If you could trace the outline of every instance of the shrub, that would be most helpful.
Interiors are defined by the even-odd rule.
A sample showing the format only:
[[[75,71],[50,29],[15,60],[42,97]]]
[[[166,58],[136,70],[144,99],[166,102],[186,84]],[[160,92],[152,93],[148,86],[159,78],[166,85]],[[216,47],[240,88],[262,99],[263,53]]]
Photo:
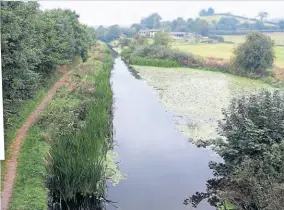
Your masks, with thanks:
[[[121,52],[121,56],[123,60],[128,61],[129,61],[131,53],[131,49],[127,48],[124,48]]]
[[[216,35],[212,35],[207,37],[214,40],[217,40],[219,42],[224,42],[224,38],[221,36]]]
[[[130,64],[135,65],[147,66],[164,67],[178,67],[182,66],[176,61],[170,60],[165,60],[149,58],[135,57],[131,57],[130,60]]]
[[[209,167],[213,170],[214,178],[207,181],[207,193],[201,193],[198,192],[189,199],[185,200],[185,204],[191,203],[195,208],[203,199],[207,199],[213,206],[223,200],[227,200],[236,207],[241,210],[258,209],[272,210],[277,209],[283,209],[284,197],[284,181],[283,177],[284,171],[284,126],[283,122],[284,116],[284,94],[278,91],[273,92],[265,91],[260,92],[260,93],[232,100],[228,109],[223,111],[224,118],[219,125],[219,133],[222,138],[204,142],[203,145],[210,146],[224,160],[222,163],[210,162]]]
[[[273,47],[274,47],[274,41],[272,41],[270,37],[266,35],[259,32],[250,32],[246,37],[246,41],[242,44],[237,47],[234,51],[233,66],[232,66],[239,75],[260,76],[267,76],[267,69],[272,67],[274,61],[275,55]]]
[[[170,35],[166,32],[159,32],[155,34],[154,40],[154,44],[157,45],[161,45],[168,46],[168,45],[171,40],[171,39]]]
[[[119,42],[121,46],[121,47],[128,46],[129,46],[129,45],[131,41],[132,40],[127,38],[123,38],[119,40]]]

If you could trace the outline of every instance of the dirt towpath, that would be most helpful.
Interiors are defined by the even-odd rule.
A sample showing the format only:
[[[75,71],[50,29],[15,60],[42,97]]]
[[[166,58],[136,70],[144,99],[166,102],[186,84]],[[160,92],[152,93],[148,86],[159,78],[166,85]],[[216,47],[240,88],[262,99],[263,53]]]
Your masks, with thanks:
[[[17,167],[18,162],[17,161],[22,143],[25,139],[28,133],[29,128],[38,120],[40,114],[45,108],[47,104],[54,96],[57,90],[64,85],[68,85],[68,76],[72,71],[66,72],[67,66],[65,65],[60,67],[59,72],[65,72],[61,78],[53,85],[41,102],[38,106],[28,117],[25,122],[22,126],[17,132],[16,138],[14,140],[11,146],[11,154],[7,162],[7,168],[5,177],[3,185],[3,189],[1,193],[1,210],[9,210],[9,203],[12,195],[13,185],[15,180]]]

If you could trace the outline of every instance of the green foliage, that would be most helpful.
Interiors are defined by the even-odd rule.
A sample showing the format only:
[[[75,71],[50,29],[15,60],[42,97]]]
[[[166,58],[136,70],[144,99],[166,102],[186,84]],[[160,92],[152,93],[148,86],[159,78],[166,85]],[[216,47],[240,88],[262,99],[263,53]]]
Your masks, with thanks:
[[[131,50],[133,50],[138,47],[146,46],[148,45],[148,41],[146,37],[145,36],[137,35],[136,35],[134,39],[131,41],[129,46]]]
[[[142,23],[146,28],[150,29],[154,29],[152,28],[156,29],[160,27],[160,21],[162,20],[161,16],[157,13],[155,13],[151,14],[151,15],[147,17],[142,19],[141,21],[141,25]]]
[[[123,60],[128,61],[129,61],[130,57],[132,52],[130,48],[124,48],[121,52],[121,54],[120,54]]]
[[[122,48],[126,46],[129,46],[131,42],[131,39],[125,38],[123,38],[119,40],[119,42]]]
[[[117,25],[113,25],[107,28],[102,27],[104,26],[100,26],[97,30],[97,38],[102,41],[106,42],[110,42],[119,38],[122,34],[122,29]]]
[[[251,210],[251,209],[258,210],[263,209],[267,210],[282,209],[284,201],[284,135],[284,126],[283,122],[284,116],[284,94],[278,91],[273,92],[263,91],[257,94],[237,99],[233,99],[228,109],[223,111],[224,119],[219,126],[220,134],[223,138],[211,140],[207,142],[202,143],[207,146],[212,146],[214,150],[224,159],[223,163],[210,162],[209,166],[213,171],[214,178],[207,181],[207,193],[201,193],[198,192],[185,201],[185,205],[190,203],[196,207],[203,199],[207,199],[211,204],[216,206],[220,201],[225,200],[229,202],[238,209]]]
[[[127,37],[131,38],[135,36],[136,35],[136,31],[135,28],[122,28],[122,34],[123,34]]]
[[[282,19],[280,22],[279,20],[279,25],[280,29],[284,29],[284,21]]]
[[[137,57],[141,57],[158,59],[174,61],[178,62],[180,66],[184,66],[193,67],[203,66],[204,62],[202,58],[195,56],[189,53],[182,52],[177,50],[174,50],[164,45],[158,45],[152,44],[154,45],[139,45],[135,47],[133,51],[130,47],[130,49],[124,50],[122,52],[122,57],[125,58],[127,57],[129,60],[130,56]]]
[[[206,9],[202,9],[199,13],[200,16],[209,16],[207,15],[211,16],[209,15],[214,15],[215,12],[213,8],[212,7],[208,8],[207,12]]]
[[[246,41],[235,49],[234,52],[235,57],[233,59],[233,68],[236,73],[240,75],[252,75],[265,76],[268,74],[267,69],[272,67],[274,60],[275,56],[274,49],[274,41],[272,41],[270,37],[266,35],[259,32],[250,32],[246,37]]]
[[[149,58],[135,57],[131,57],[130,60],[130,64],[135,65],[147,66],[164,67],[169,67],[167,68],[174,67],[180,67],[181,65],[176,61],[169,60],[165,60]]]
[[[201,19],[197,21],[196,26],[196,33],[201,34],[203,36],[208,36],[210,29],[209,23],[205,20],[203,20]]]
[[[38,89],[46,83],[59,65],[68,63],[77,56],[81,56],[83,60],[87,60],[87,52],[89,47],[95,43],[95,34],[94,30],[79,23],[77,14],[69,10],[63,10],[59,9],[55,10],[43,11],[39,10],[39,5],[35,2],[5,2],[1,1],[1,33],[2,73],[4,116],[4,127],[6,132],[8,128],[13,126],[10,119],[17,114],[24,103],[29,99],[33,98]]]
[[[236,30],[238,25],[240,21],[237,18],[233,17],[222,17],[218,22],[216,25],[216,29],[219,30]]]
[[[170,35],[166,32],[159,32],[155,34],[154,40],[154,44],[157,45],[161,45],[168,46],[168,45],[171,40],[171,39]]]
[[[111,117],[112,95],[109,78],[112,65],[112,59],[109,50],[105,50],[102,62],[90,59],[84,64],[79,67],[76,74],[80,78],[75,89],[70,93],[64,89],[59,92],[56,99],[52,101],[48,108],[42,116],[41,123],[42,129],[46,131],[50,138],[50,148],[47,160],[48,186],[52,193],[59,194],[62,199],[69,201],[75,198],[76,194],[102,196],[104,193],[106,174],[106,169],[105,164],[107,152],[111,145],[112,139],[112,126],[110,118]],[[95,92],[91,88],[95,86]]]

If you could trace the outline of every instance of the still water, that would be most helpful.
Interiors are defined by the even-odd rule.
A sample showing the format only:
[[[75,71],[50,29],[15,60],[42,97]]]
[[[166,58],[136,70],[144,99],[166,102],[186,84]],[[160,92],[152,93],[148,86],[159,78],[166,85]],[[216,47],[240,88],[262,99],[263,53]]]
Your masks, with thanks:
[[[183,200],[190,195],[198,191],[205,190],[206,180],[212,177],[212,174],[208,167],[208,161],[217,159],[216,155],[210,150],[199,148],[189,142],[188,139],[175,129],[173,117],[170,113],[166,112],[162,106],[158,101],[155,91],[146,84],[143,80],[136,79],[131,73],[126,65],[120,58],[116,58],[111,80],[114,97],[114,116],[113,123],[115,132],[114,139],[116,144],[115,149],[118,155],[118,159],[120,170],[127,177],[114,187],[110,186],[107,193],[108,199],[113,201],[118,208],[108,205],[108,210],[118,209],[119,210],[170,210],[193,209],[192,207],[183,205]],[[203,210],[215,209],[204,201],[197,209]]]

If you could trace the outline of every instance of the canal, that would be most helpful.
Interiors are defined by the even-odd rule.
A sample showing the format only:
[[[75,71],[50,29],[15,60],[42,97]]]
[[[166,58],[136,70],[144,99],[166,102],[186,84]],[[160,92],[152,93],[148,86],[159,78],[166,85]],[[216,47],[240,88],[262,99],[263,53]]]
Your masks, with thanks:
[[[158,102],[157,95],[154,90],[150,87],[142,80],[136,79],[122,60],[118,57],[115,62],[111,77],[114,101],[114,116],[113,120],[114,132],[115,151],[118,155],[118,163],[122,174],[125,174],[125,179],[115,186],[109,186],[107,191],[108,199],[118,203],[113,204],[119,208],[117,208],[110,204],[108,206],[108,210],[171,210],[194,209],[190,206],[184,206],[183,200],[197,191],[201,191],[206,189],[206,180],[212,177],[212,173],[208,166],[208,161],[217,159],[216,155],[208,149],[198,148],[193,144],[189,142],[187,138],[177,131],[174,124],[173,115],[165,110]],[[197,209],[202,210],[207,210],[214,209],[214,207],[210,207],[208,203],[204,202],[199,205]]]

